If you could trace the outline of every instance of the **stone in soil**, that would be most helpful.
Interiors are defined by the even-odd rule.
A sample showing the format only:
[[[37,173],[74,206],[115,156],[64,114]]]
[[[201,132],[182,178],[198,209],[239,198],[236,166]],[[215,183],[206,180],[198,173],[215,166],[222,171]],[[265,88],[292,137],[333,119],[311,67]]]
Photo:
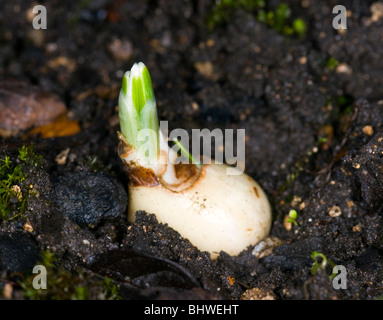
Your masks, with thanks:
[[[124,213],[127,205],[127,195],[122,185],[109,175],[102,172],[97,173],[87,172],[74,172],[64,176],[52,178],[53,187],[52,198],[55,205],[74,222],[82,226],[90,225],[95,227],[103,218],[115,218]]]

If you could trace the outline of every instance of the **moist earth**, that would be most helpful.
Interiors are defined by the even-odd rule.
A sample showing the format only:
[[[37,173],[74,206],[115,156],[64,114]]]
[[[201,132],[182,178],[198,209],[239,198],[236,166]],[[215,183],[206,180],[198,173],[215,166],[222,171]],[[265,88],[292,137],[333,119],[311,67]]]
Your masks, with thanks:
[[[0,13],[0,76],[7,85],[0,88],[0,107],[24,121],[9,122],[9,117],[0,124],[1,131],[0,158],[7,156],[17,164],[17,150],[24,145],[34,145],[35,153],[43,156],[43,166],[25,166],[26,178],[21,187],[33,186],[34,196],[29,196],[26,211],[16,219],[2,221],[0,225],[0,297],[7,284],[13,283],[12,298],[25,298],[22,286],[16,283],[31,274],[32,267],[41,260],[40,251],[54,252],[56,269],[97,284],[96,279],[109,278],[118,286],[118,297],[125,299],[380,299],[383,295],[383,63],[381,1],[283,1],[291,10],[290,22],[295,18],[304,19],[307,28],[303,35],[286,35],[259,20],[256,12],[239,7],[222,23],[210,28],[207,22],[216,5],[216,1],[145,1],[125,2],[117,0],[46,2],[48,17],[47,29],[32,29],[32,5],[24,1],[5,2]],[[117,153],[119,123],[117,102],[122,76],[137,61],[144,61],[151,73],[158,106],[159,119],[169,121],[169,129],[242,129],[246,130],[246,172],[264,188],[273,209],[273,223],[268,244],[261,243],[266,249],[250,247],[235,258],[223,253],[214,261],[165,224],[158,223],[153,213],[138,212],[136,222],[128,224],[126,215],[128,187],[128,179]],[[41,126],[42,105],[49,115],[66,112],[66,122],[82,129],[61,135],[56,131],[30,131]],[[334,5],[344,5],[347,9],[347,30],[335,30],[332,25]],[[335,289],[331,277],[333,264],[344,266],[347,271],[347,289]],[[311,257],[315,251],[324,255],[329,263],[313,272],[316,259]],[[28,110],[19,102],[39,99],[39,89],[45,100],[35,101]],[[296,223],[287,222],[286,217],[291,209],[297,210]],[[268,1],[267,10],[276,10],[281,1]],[[96,293],[101,290],[99,284],[88,287]],[[101,297],[91,293],[88,297]]]

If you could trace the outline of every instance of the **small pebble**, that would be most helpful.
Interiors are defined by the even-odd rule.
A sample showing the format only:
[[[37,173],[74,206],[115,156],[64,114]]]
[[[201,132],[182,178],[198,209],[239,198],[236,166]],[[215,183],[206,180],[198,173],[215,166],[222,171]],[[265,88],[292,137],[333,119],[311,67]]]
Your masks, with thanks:
[[[275,296],[273,292],[270,290],[264,288],[260,288],[256,287],[256,288],[249,289],[247,290],[241,295],[240,300],[275,300]]]
[[[29,232],[33,232],[33,230],[34,230],[32,225],[30,221],[28,219],[23,226],[24,230],[28,231]]]
[[[352,164],[353,168],[358,169],[360,168],[360,164],[358,163],[354,163]]]
[[[294,207],[298,205],[302,201],[301,197],[294,195],[292,201],[290,202],[290,206]]]
[[[345,63],[340,63],[336,68],[336,72],[339,73],[343,74],[350,75],[352,74],[352,70],[350,66],[349,66]]]
[[[127,40],[121,40],[116,38],[108,45],[108,49],[109,51],[116,60],[126,61],[127,60],[132,56],[133,52],[133,46],[131,42]]]
[[[354,202],[351,200],[347,202],[347,207],[350,208],[354,206]]]
[[[341,215],[342,213],[342,212],[339,206],[333,206],[330,210],[328,214],[329,214],[330,217],[337,217]]]
[[[207,61],[205,62],[195,62],[194,66],[198,72],[200,74],[206,78],[213,81],[218,79],[218,75],[214,73],[214,67],[212,63],[213,62]]]
[[[62,151],[56,156],[55,161],[58,165],[64,165],[66,163],[67,159],[70,149],[71,148],[68,148]]]
[[[13,287],[10,283],[6,283],[4,286],[3,291],[3,297],[6,299],[11,299],[13,294]]]
[[[354,226],[353,225],[352,231],[355,232],[360,232],[358,233],[362,232],[361,226],[358,224]]]
[[[370,7],[371,16],[371,20],[372,22],[376,22],[383,18],[383,3],[379,2],[374,2]]]
[[[283,221],[283,225],[285,229],[285,230],[290,231],[292,228],[292,222],[289,222],[288,219],[290,218],[289,214],[286,214],[284,217]]]
[[[373,128],[371,127],[373,126],[367,125],[363,127],[362,132],[367,135],[370,136],[372,136],[374,132]]]
[[[259,259],[269,255],[273,252],[274,248],[282,244],[282,240],[276,237],[272,236],[270,236],[265,239],[254,246],[254,248],[251,254]]]
[[[127,205],[127,195],[122,185],[113,177],[103,172],[90,172],[81,171],[72,173],[57,177],[52,177],[52,181],[54,192],[52,192],[51,200],[56,206],[74,222],[81,226],[96,226],[102,220],[108,218],[115,218],[124,213]]]

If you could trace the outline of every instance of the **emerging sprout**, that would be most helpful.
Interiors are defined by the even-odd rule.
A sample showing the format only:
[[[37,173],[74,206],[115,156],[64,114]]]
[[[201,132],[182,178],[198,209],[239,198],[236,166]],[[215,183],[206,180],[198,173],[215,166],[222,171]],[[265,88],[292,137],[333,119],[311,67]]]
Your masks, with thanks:
[[[174,140],[180,151],[191,163],[178,163],[179,154],[170,147],[163,133],[159,130],[155,98],[148,69],[143,63],[133,64],[132,69],[124,74],[119,100],[119,114],[121,126],[119,154],[124,163],[129,176],[129,201],[128,222],[134,222],[136,211],[141,210],[155,214],[159,222],[166,223],[201,250],[210,252],[212,258],[216,258],[221,250],[235,256],[251,245],[255,245],[268,234],[271,224],[271,209],[266,196],[262,189],[255,181],[245,174],[227,175],[227,165],[214,163],[204,164],[195,159],[178,140]]]
[[[142,63],[134,64],[131,70],[125,73],[123,80],[119,98],[119,114],[121,130],[128,144],[138,151],[144,145],[144,141],[142,141],[140,133],[144,129],[148,129],[147,133],[158,134],[157,108],[151,81],[150,75],[146,66]],[[159,140],[158,135],[149,138],[150,160],[154,161],[158,158]]]
[[[297,211],[293,209],[292,208],[289,212],[287,222],[292,223],[296,226],[297,224],[296,220],[297,216]]]
[[[311,269],[311,274],[314,275],[315,275],[318,269],[319,268],[325,271],[325,270],[327,266],[331,266],[333,268],[335,265],[331,260],[327,259],[327,257],[322,253],[316,252],[318,251],[313,251],[310,256],[314,261],[314,262]],[[331,273],[330,278],[332,278],[337,274],[332,274]],[[318,261],[321,260],[320,262]]]

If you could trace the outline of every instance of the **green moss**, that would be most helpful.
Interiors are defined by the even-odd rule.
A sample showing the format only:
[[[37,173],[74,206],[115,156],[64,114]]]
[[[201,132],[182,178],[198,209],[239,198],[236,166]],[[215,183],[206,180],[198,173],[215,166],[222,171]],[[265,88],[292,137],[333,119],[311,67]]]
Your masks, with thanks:
[[[291,11],[289,7],[285,4],[279,4],[275,11],[268,11],[261,15],[262,19],[259,19],[260,15],[258,15],[258,20],[264,22],[269,26],[281,33],[291,35],[293,31],[291,27],[287,25],[286,20],[290,17]]]
[[[352,108],[353,102],[354,104],[354,100],[352,97],[344,95],[342,95],[337,97],[336,98],[336,103],[339,109],[341,115],[344,115],[351,114]]]
[[[342,116],[346,116],[351,114],[353,110],[354,99],[350,96],[346,95],[340,95],[338,96],[330,97],[326,103],[326,106],[332,105],[331,109],[333,110],[333,115],[331,116],[335,119],[340,120]]]
[[[218,26],[230,22],[235,11],[241,9],[253,14],[256,18],[256,20],[265,24],[282,34],[291,36],[294,35],[301,37],[303,37],[306,33],[307,28],[306,23],[302,18],[297,18],[291,21],[291,8],[286,4],[282,3],[277,6],[274,11],[266,9],[266,2],[262,0],[220,0],[222,1],[217,1],[207,18],[207,24],[210,29],[213,29]]]
[[[24,294],[24,298],[30,300],[87,300],[91,299],[114,300],[120,299],[120,297],[117,285],[109,278],[100,278],[99,276],[95,277],[85,273],[80,270],[76,273],[71,273],[60,266],[54,254],[51,251],[48,250],[42,251],[41,260],[38,264],[42,265],[46,268],[47,280],[46,278],[47,289],[37,289],[33,288],[33,280],[36,275],[34,274],[25,278],[24,280],[19,282],[19,284]]]
[[[0,159],[0,220],[12,220],[22,215],[25,211],[27,207],[27,201],[28,197],[31,193],[26,186],[22,184],[27,177],[26,168],[29,167],[42,166],[42,157],[34,152],[34,148],[32,144],[30,147],[22,146],[18,151],[18,155],[15,160],[11,160],[9,156],[6,156],[2,159]]]
[[[221,1],[216,1],[216,3],[208,16],[207,23],[209,28],[213,29],[217,26],[222,24],[227,23],[232,19],[233,11],[241,8],[249,12],[254,12],[261,9],[265,7],[265,1],[261,0],[219,0]]]
[[[19,153],[18,157],[23,163],[28,165],[41,167],[42,165],[42,157],[41,155],[37,155],[34,150],[34,145],[31,145],[27,147],[25,145],[18,149]]]
[[[327,66],[330,70],[334,70],[339,64],[339,61],[333,57],[330,57],[326,62],[326,68]]]

